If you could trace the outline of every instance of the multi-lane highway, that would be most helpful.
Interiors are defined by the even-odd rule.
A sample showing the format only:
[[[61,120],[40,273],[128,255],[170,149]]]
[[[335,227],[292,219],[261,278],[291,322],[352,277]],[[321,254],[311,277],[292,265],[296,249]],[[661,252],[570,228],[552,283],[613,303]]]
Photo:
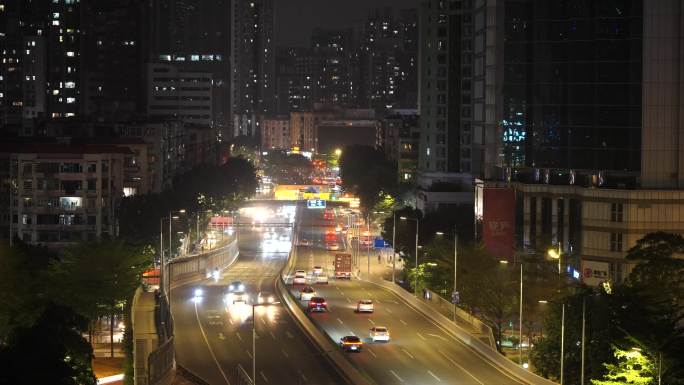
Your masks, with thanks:
[[[245,304],[226,304],[224,297],[228,284],[234,281],[242,281],[251,301],[259,291],[267,291],[275,295],[274,281],[287,259],[292,231],[289,227],[276,226],[269,228],[241,228],[239,232],[240,257],[234,265],[222,273],[218,282],[211,279],[174,289],[172,295],[172,311],[174,316],[176,357],[180,365],[210,384],[237,384],[237,368],[239,364],[251,377],[252,367],[252,306]],[[256,343],[257,384],[337,384],[341,383],[329,365],[302,333],[283,305],[272,305],[255,308],[258,339]],[[195,294],[196,289],[202,289],[202,295],[196,299]]]
[[[467,346],[453,337],[393,294],[370,283],[358,280],[344,281],[331,280],[329,285],[315,285],[318,294],[327,300],[330,310],[326,313],[313,313],[310,317],[336,341],[344,335],[355,335],[367,339],[362,353],[351,353],[347,356],[358,368],[365,372],[378,384],[520,384],[521,382],[498,369]],[[298,247],[296,267],[309,271],[314,266],[332,267],[332,252],[324,250],[326,231],[334,227],[335,221],[325,220],[320,210],[303,210],[299,219],[299,236],[313,241],[313,246]],[[374,326],[386,326],[392,335],[390,343],[372,343],[368,342],[369,329]],[[363,299],[372,299],[376,305],[374,313],[357,314],[355,310],[357,301]],[[296,294],[299,288],[291,287],[292,292]],[[335,242],[342,244],[342,240],[338,238]]]

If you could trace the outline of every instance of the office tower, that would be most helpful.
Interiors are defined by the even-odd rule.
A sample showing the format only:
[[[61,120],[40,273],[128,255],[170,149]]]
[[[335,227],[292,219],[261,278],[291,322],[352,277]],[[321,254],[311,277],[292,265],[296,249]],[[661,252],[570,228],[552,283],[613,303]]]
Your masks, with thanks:
[[[313,106],[313,97],[315,82],[320,69],[318,65],[318,61],[309,49],[292,47],[281,47],[277,49],[276,58],[277,69],[276,72],[277,89],[276,96],[276,112],[279,114],[287,114],[291,111],[298,111],[311,109]]]
[[[275,50],[273,37],[274,21],[274,13],[273,0],[232,0],[231,10],[232,16],[231,59],[232,72],[231,79],[233,136],[243,135],[254,137],[258,135],[259,129],[259,116],[273,112],[275,105],[276,82],[275,75]]]
[[[154,23],[150,23],[147,34],[149,41],[149,53],[148,62],[158,62],[175,65],[180,72],[193,72],[210,73],[213,80],[211,87],[212,108],[211,124],[219,135],[230,137],[232,126],[230,117],[231,109],[230,92],[231,6],[230,0],[203,1],[199,0],[153,0],[151,7]]]
[[[181,71],[175,64],[163,63],[152,63],[147,66],[147,76],[148,80],[147,87],[147,114],[151,119],[177,120],[205,127],[211,127],[212,119],[212,73]]]
[[[471,71],[471,27],[470,10],[463,7],[465,2],[457,0],[427,0],[421,3],[420,14],[419,80],[420,140],[419,170],[425,172],[450,172],[477,173],[477,164],[473,164],[471,113],[470,83]]]

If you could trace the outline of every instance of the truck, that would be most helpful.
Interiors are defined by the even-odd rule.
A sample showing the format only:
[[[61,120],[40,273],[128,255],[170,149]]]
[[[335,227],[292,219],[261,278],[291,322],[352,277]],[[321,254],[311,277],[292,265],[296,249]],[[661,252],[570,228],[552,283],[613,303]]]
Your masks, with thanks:
[[[336,279],[351,279],[352,263],[352,258],[351,254],[347,253],[336,253],[335,256],[334,266],[335,276]]]

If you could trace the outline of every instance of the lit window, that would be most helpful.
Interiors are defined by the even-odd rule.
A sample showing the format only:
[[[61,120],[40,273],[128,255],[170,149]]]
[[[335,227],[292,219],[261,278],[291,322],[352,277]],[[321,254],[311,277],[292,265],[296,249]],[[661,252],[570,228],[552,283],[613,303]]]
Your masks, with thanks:
[[[66,100],[67,104],[71,104],[75,103],[76,99],[77,98],[71,97],[67,97]]]
[[[59,26],[60,24],[59,20],[53,20],[52,23],[53,26]]]
[[[75,55],[76,54],[72,51],[67,51],[66,54],[68,57],[74,57]]]
[[[71,81],[65,83],[65,88],[75,88],[75,82]]]
[[[60,92],[58,89],[54,89],[52,92],[52,95],[59,95],[59,91]]]
[[[193,54],[190,59],[192,60],[190,61],[198,61],[200,60],[200,56],[195,54]]]
[[[61,15],[57,12],[56,12],[54,13],[53,14],[53,19],[58,19],[60,16]]]

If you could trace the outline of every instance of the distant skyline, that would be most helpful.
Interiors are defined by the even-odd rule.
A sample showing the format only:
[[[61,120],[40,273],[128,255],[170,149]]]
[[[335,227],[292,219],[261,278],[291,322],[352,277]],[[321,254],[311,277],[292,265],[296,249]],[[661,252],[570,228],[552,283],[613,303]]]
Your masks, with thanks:
[[[318,27],[341,28],[357,25],[365,21],[370,9],[390,7],[396,9],[417,8],[420,0],[291,0],[275,0],[276,10],[276,46],[308,46],[312,29]]]

